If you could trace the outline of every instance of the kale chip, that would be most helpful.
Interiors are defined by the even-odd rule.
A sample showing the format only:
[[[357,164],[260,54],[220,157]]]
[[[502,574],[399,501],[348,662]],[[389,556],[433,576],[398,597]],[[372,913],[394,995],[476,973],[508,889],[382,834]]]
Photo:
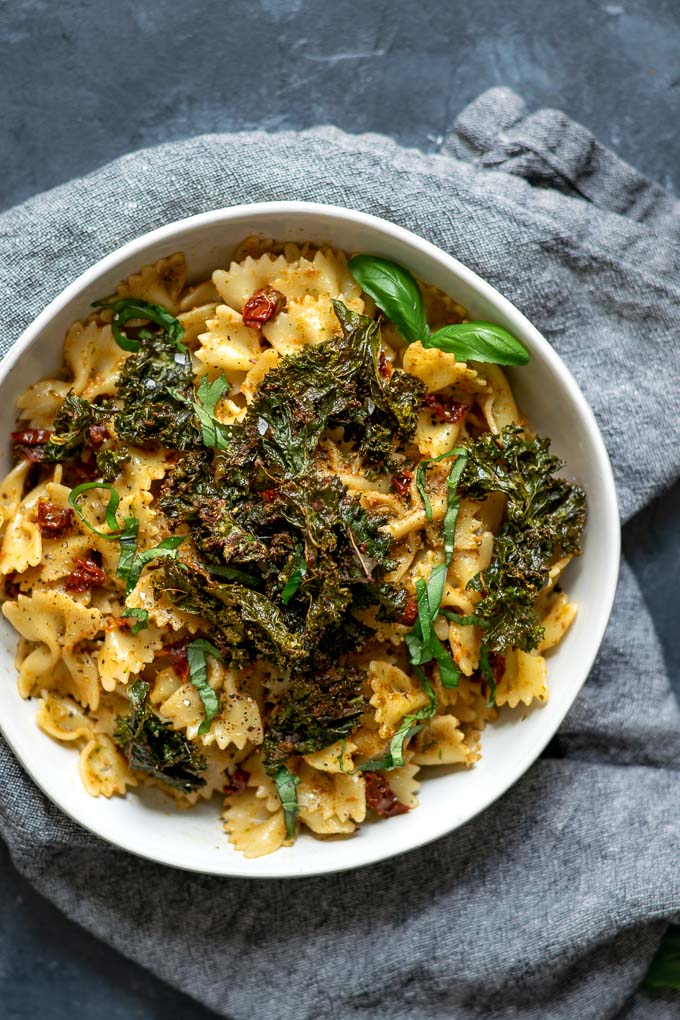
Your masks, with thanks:
[[[130,685],[127,691],[130,707],[130,715],[118,717],[113,739],[126,756],[129,767],[133,770],[140,771],[157,779],[166,785],[185,793],[189,793],[205,785],[205,779],[198,774],[206,769],[205,760],[186,737],[158,718],[149,706],[150,684],[141,680]]]
[[[200,435],[195,423],[193,406],[172,396],[169,390],[174,389],[187,401],[193,401],[193,381],[191,359],[188,351],[179,349],[165,332],[146,336],[138,352],[126,359],[120,374],[117,391],[122,406],[116,415],[115,428],[119,439],[141,446],[155,441],[176,450],[188,450],[199,445]]]
[[[505,520],[495,540],[493,556],[489,566],[470,580],[468,587],[481,593],[483,597],[474,612],[487,622],[483,640],[489,650],[502,653],[513,647],[529,652],[538,646],[543,634],[534,609],[534,601],[549,579],[549,568],[557,555],[580,555],[582,534],[586,517],[586,497],[582,488],[555,475],[564,464],[549,453],[550,439],[543,437],[527,440],[518,426],[508,425],[499,435],[485,434],[467,448],[468,458],[458,491],[470,498],[482,501],[490,492],[503,492],[507,498]]]

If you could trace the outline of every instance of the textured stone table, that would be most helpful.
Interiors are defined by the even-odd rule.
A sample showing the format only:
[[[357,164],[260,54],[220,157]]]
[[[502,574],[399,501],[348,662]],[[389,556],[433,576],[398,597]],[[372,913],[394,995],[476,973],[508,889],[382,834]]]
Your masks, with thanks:
[[[486,87],[505,83],[520,92],[531,106],[555,105],[582,121],[624,157],[668,187],[680,190],[680,8],[675,0],[625,0],[610,2],[539,0],[477,0],[473,5],[436,0],[331,3],[323,0],[198,0],[193,4],[170,0],[94,0],[86,4],[77,0],[0,0],[0,62],[4,87],[0,97],[1,209],[132,149],[197,133],[255,126],[271,130],[332,122],[349,131],[379,131],[426,150],[437,150],[460,108]],[[0,1016],[9,1020],[102,1016],[109,1020],[172,1020],[213,1016],[82,933],[25,886],[0,846]],[[680,490],[654,508],[654,527],[630,524],[623,539],[660,633],[680,691],[680,652],[671,638],[678,612],[677,579],[680,574]]]

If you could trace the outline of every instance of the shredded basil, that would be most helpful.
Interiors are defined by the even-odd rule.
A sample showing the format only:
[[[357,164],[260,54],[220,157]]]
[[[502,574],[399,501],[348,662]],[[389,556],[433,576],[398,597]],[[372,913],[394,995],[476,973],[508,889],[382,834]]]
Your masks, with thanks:
[[[180,322],[163,307],[137,298],[125,298],[111,302],[100,300],[92,303],[92,307],[110,309],[114,312],[111,325],[114,338],[119,347],[128,352],[137,353],[141,347],[140,341],[127,336],[121,328],[130,320],[139,319],[152,322],[159,325],[180,351],[186,354],[186,348],[182,341],[185,332]],[[146,331],[141,331],[139,335],[141,339],[148,339],[151,335]]]
[[[109,540],[120,539],[124,529],[121,530],[117,519],[116,512],[120,502],[120,496],[111,484],[100,482],[85,482],[72,489],[68,498],[69,505],[74,511],[83,524],[93,533],[102,539]],[[103,532],[94,527],[86,518],[78,503],[81,496],[87,491],[100,488],[110,492],[109,500],[105,509],[105,518],[107,525],[111,529],[109,533]]]
[[[463,626],[471,625],[478,626],[483,628],[488,626],[488,621],[474,615],[461,615],[452,610],[440,609],[440,614],[456,624]]]
[[[227,566],[208,564],[206,568],[210,575],[227,580],[241,583],[247,586],[254,587],[259,585],[260,579],[254,575],[233,567]]]
[[[220,662],[224,661],[218,649],[205,639],[197,639],[189,644],[187,648],[187,655],[189,667],[189,677],[192,683],[197,689],[204,708],[204,719],[198,729],[198,734],[203,735],[209,731],[211,722],[219,711],[219,700],[217,694],[210,685],[207,678],[207,656],[210,655]]]
[[[430,500],[425,487],[425,483],[426,471],[429,465],[440,462],[453,456],[467,458],[467,454],[465,448],[461,447],[456,447],[434,458],[426,458],[420,461],[416,473],[416,486],[423,502],[425,508],[427,520],[432,521],[432,508]],[[456,486],[465,465],[465,460],[459,470],[455,478]],[[451,474],[450,474],[448,484],[450,489]]]
[[[196,394],[196,401],[191,401],[184,396],[175,388],[168,387],[168,391],[172,397],[180,402],[192,407],[200,425],[202,442],[204,446],[225,451],[228,447],[227,433],[224,425],[215,416],[214,412],[218,402],[229,388],[229,383],[222,373],[214,382],[209,382],[207,376],[203,378]]]
[[[447,479],[447,508],[443,525],[445,564],[449,566],[453,557],[455,540],[455,531],[460,503],[460,498],[457,494],[457,486],[467,461],[467,453],[461,449]]]
[[[489,695],[487,703],[487,707],[491,707],[495,703],[496,687],[493,668],[491,666],[489,659],[489,650],[483,642],[480,648],[479,662],[479,666],[482,676],[488,685],[489,691]]]
[[[301,780],[285,766],[281,766],[273,776],[277,792],[282,805],[287,839],[292,840],[296,837],[296,824],[299,811],[297,795],[297,787]]]
[[[297,567],[288,579],[281,593],[281,600],[283,605],[287,605],[291,600],[300,587],[308,568],[304,559],[301,559]]]
[[[130,629],[131,636],[134,636],[144,629],[148,629],[149,612],[145,609],[133,607],[126,607],[121,614],[123,618],[136,618],[138,622],[133,625]]]
[[[137,585],[143,569],[146,564],[155,559],[168,557],[176,558],[178,548],[187,536],[171,536],[160,542],[158,546],[138,553],[131,543],[123,547],[123,541],[121,537],[121,555],[117,570],[117,576],[126,582],[126,596],[130,594]]]

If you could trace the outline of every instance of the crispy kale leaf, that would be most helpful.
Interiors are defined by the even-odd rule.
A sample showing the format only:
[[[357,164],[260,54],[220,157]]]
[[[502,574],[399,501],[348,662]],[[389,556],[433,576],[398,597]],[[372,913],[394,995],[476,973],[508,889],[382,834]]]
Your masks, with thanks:
[[[335,665],[308,676],[302,676],[294,681],[284,697],[273,706],[267,718],[267,730],[262,749],[263,762],[267,771],[275,771],[291,754],[307,754],[323,748],[348,735],[357,725],[365,704],[362,694],[363,671],[353,667],[342,667]]]
[[[333,305],[342,329],[342,335],[308,347],[298,354],[284,358],[277,368],[266,375],[242,423],[228,429],[229,447],[218,459],[218,476],[229,480],[240,476],[244,484],[253,480],[259,466],[266,464],[270,472],[285,479],[299,476],[307,471],[322,434],[325,430],[343,426],[369,460],[375,463],[386,463],[395,447],[413,434],[424,388],[420,381],[401,371],[395,371],[389,380],[382,377],[379,367],[379,324],[372,319],[352,312],[337,300]]]
[[[48,462],[63,462],[72,459],[82,452],[87,443],[90,426],[103,424],[111,415],[111,409],[105,405],[96,405],[78,396],[71,391],[66,396],[54,419],[54,432],[50,439],[42,448],[41,460]]]
[[[205,780],[198,774],[206,768],[205,760],[183,734],[175,730],[152,712],[148,703],[150,686],[146,681],[140,680],[129,686],[128,693],[130,716],[119,716],[114,734],[114,740],[124,753],[131,769],[143,772],[184,793],[189,793],[206,784]]]
[[[118,438],[142,446],[151,442],[158,442],[177,450],[187,450],[198,445],[201,438],[194,422],[192,372],[190,356],[186,350],[179,350],[176,344],[164,332],[145,337],[139,351],[126,360],[121,371],[117,391],[123,405],[116,415],[115,426]],[[185,400],[178,400],[170,394],[169,389],[175,389]]]
[[[129,462],[131,458],[126,449],[118,450],[108,448],[97,451],[96,456],[96,461],[97,469],[102,478],[108,483],[113,483],[121,472],[125,464]]]
[[[529,651],[537,646],[542,636],[534,608],[535,599],[548,582],[550,565],[558,555],[578,555],[581,551],[581,538],[586,516],[586,497],[581,487],[556,476],[556,472],[563,466],[560,460],[549,453],[550,440],[544,437],[526,440],[518,426],[506,426],[500,435],[486,434],[469,447],[467,464],[460,483],[460,492],[473,499],[483,499],[491,492],[502,492],[508,497],[505,520],[494,543],[494,553],[490,566],[472,579],[467,586],[482,593],[483,597],[474,612],[488,621],[484,636],[485,643],[490,650],[501,653],[513,647]]]

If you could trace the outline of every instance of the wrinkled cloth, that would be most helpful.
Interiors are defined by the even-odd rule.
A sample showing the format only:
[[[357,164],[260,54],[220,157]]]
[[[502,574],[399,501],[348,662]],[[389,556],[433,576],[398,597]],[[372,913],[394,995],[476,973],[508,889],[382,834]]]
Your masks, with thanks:
[[[18,869],[69,917],[161,977],[232,1020],[387,1020],[542,1018],[592,1020],[677,1017],[680,999],[671,992],[649,1000],[636,991],[668,920],[680,920],[680,717],[657,636],[632,571],[624,560],[614,612],[591,676],[545,754],[504,797],[464,827],[424,848],[354,872],[300,880],[258,881],[195,876],[141,861],[104,843],[65,817],[33,785],[4,743],[0,744],[0,829]],[[135,153],[0,215],[0,289],[3,296],[1,353],[5,353],[43,306],[95,260],[145,231],[193,213],[246,202],[291,198],[331,203],[378,214],[425,237],[487,278],[534,322],[566,361],[595,412],[613,463],[623,520],[641,511],[679,477],[676,321],[680,299],[680,203],[599,144],[585,129],[553,109],[530,114],[514,92],[494,88],[464,110],[441,153],[427,155],[374,135],[351,136],[329,127],[299,132],[208,135]]]

